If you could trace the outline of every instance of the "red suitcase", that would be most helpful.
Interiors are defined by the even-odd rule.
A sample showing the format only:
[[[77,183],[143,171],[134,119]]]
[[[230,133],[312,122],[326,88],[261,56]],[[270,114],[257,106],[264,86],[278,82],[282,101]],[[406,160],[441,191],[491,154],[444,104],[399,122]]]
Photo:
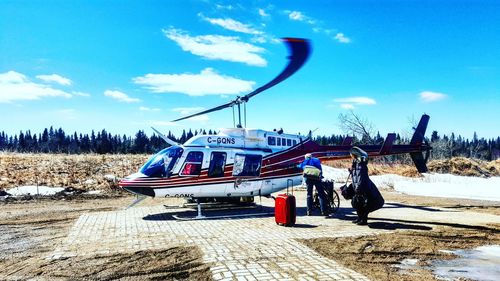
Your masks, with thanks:
[[[275,220],[278,225],[289,226],[293,226],[296,221],[296,203],[295,196],[288,194],[279,194],[275,200]]]

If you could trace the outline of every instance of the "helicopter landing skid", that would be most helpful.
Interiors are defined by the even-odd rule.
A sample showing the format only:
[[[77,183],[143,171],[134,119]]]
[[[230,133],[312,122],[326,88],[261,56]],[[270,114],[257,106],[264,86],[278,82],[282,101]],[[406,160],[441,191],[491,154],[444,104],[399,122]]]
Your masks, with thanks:
[[[193,217],[182,217],[178,215],[173,215],[171,216],[177,220],[186,221],[193,220],[214,219],[218,219],[237,218],[247,217],[262,216],[275,214],[270,212],[254,213],[239,214],[229,215],[224,215],[204,216],[202,213],[201,203],[197,202],[197,216]]]

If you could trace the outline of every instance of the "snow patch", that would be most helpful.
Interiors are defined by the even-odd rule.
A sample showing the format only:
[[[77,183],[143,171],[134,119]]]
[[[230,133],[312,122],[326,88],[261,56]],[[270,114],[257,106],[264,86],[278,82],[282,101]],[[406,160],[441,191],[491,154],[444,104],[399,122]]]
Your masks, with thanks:
[[[424,174],[424,178],[418,178],[414,179],[408,178],[394,183],[394,189],[399,192],[413,195],[430,196],[452,198],[459,198],[485,200],[496,201],[500,201],[500,177],[483,178],[473,177],[459,176],[448,174]]]
[[[86,193],[92,195],[100,194],[103,192],[100,190],[93,190]]]
[[[7,192],[13,196],[36,195],[48,196],[53,195],[64,190],[65,189],[61,187],[35,186],[21,186],[19,187],[12,188],[7,191]]]
[[[117,177],[116,176],[111,174],[106,174],[108,175],[104,175],[104,178],[108,181],[112,182],[116,182],[117,181]]]
[[[406,194],[412,195],[471,199],[496,201],[500,201],[500,177],[483,178],[477,177],[450,175],[452,174],[423,174],[423,177],[415,178],[406,177],[392,174],[372,176],[370,178],[379,189],[389,188],[393,188],[397,191]],[[323,175],[326,179],[333,180],[338,183],[344,183],[348,175],[347,169],[339,169],[326,166],[323,166]]]
[[[92,179],[89,179],[85,181],[84,184],[89,185],[97,184],[96,183],[96,181]]]
[[[346,180],[349,174],[347,170],[348,169],[343,169],[335,168],[323,165],[322,164],[323,177],[327,180],[333,180],[336,182],[340,182],[344,183]]]

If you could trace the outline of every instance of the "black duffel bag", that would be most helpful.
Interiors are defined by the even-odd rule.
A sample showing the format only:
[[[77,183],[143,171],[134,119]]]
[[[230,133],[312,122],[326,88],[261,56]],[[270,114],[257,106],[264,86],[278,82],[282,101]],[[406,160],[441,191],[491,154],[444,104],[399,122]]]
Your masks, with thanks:
[[[341,195],[345,198],[343,199],[349,200],[353,198],[355,194],[354,188],[353,188],[352,184],[347,185],[347,183],[340,187]]]

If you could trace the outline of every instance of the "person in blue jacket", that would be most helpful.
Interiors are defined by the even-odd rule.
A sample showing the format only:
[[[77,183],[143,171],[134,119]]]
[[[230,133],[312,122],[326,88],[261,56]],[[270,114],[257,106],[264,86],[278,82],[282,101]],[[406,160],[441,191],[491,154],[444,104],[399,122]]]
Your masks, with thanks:
[[[319,159],[314,157],[309,153],[305,154],[305,159],[298,167],[303,170],[303,174],[307,187],[307,214],[309,217],[312,213],[313,201],[313,187],[315,186],[319,197],[321,213],[324,216],[328,216],[328,213],[326,199],[326,195],[321,181],[322,175],[322,170],[321,163]]]

